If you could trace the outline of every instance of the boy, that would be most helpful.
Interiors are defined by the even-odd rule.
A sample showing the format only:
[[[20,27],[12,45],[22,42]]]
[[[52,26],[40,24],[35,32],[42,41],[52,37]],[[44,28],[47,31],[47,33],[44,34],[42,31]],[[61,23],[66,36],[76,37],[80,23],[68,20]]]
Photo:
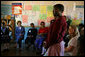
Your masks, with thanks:
[[[30,25],[31,27],[28,31],[26,40],[25,41],[25,42],[27,46],[27,48],[30,47],[31,43],[33,46],[37,35],[37,30],[34,25],[34,23],[31,23]],[[30,44],[28,44],[29,41]]]

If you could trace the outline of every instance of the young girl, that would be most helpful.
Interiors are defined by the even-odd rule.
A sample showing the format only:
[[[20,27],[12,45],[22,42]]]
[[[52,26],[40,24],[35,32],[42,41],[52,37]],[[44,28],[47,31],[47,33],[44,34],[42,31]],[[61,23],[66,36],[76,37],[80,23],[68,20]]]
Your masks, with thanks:
[[[77,41],[80,36],[78,29],[75,25],[71,25],[69,28],[70,42],[69,40],[68,45],[65,49],[65,56],[69,55],[70,56],[76,56],[77,54]]]
[[[43,42],[45,39],[46,37],[47,39],[48,27],[45,27],[45,23],[43,22],[41,22],[40,26],[41,24],[41,26],[38,32],[38,34],[35,41],[35,45],[36,49],[40,50],[41,51],[42,50],[42,46]]]

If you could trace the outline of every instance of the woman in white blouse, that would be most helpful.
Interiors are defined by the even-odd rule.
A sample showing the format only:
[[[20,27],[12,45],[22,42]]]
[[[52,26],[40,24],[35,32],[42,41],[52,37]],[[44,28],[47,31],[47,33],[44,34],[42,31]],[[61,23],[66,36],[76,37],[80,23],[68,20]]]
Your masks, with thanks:
[[[78,29],[75,25],[71,25],[69,28],[69,32],[68,30],[70,37],[70,42],[69,40],[68,45],[65,49],[65,56],[69,55],[70,56],[76,56],[77,54],[77,41],[80,36]]]

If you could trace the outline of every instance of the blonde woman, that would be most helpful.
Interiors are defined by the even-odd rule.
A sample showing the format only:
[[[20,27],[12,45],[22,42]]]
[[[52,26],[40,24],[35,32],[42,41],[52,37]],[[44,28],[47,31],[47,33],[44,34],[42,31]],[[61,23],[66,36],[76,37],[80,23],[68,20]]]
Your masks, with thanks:
[[[71,25],[69,28],[69,32],[68,30],[70,37],[70,42],[69,40],[68,45],[65,49],[65,56],[68,56],[66,55],[71,56],[76,56],[77,54],[77,41],[80,36],[78,29],[75,25]]]

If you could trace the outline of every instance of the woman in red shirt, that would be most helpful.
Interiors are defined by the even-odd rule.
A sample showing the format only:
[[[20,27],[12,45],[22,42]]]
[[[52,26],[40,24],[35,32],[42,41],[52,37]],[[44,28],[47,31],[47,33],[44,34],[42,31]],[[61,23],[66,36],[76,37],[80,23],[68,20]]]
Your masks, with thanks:
[[[47,39],[48,27],[45,27],[45,22],[41,22],[40,25],[41,25],[39,30],[38,33],[38,34],[35,41],[35,46],[37,50],[42,50],[42,46],[43,42],[45,39],[46,37]]]

